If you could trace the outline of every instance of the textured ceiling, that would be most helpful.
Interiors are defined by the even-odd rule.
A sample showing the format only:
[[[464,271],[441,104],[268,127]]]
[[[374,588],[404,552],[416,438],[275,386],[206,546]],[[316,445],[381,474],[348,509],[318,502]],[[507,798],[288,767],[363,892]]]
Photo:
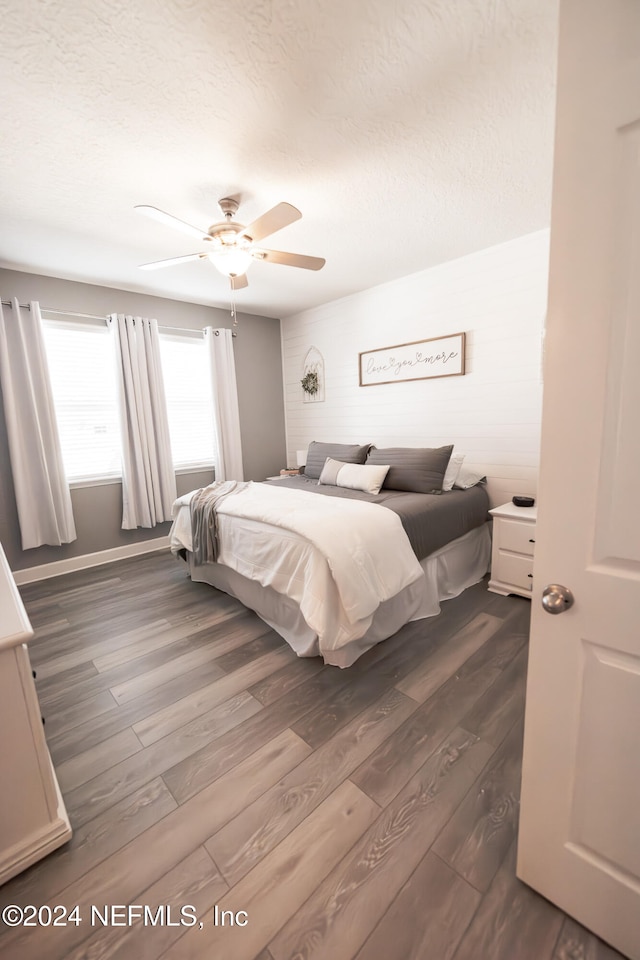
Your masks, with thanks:
[[[549,220],[554,101],[557,0],[135,0],[0,0],[2,39],[0,51],[3,133],[0,143],[0,266],[221,306],[228,305],[228,282],[207,262],[194,262],[151,273],[138,271],[139,263],[196,252],[199,242],[134,213],[134,204],[151,204],[204,228],[220,218],[216,199],[233,194],[242,200],[237,219],[245,224],[283,199],[301,209],[304,218],[264,242],[273,248],[326,257],[327,264],[319,274],[263,262],[251,265],[248,288],[237,293],[238,310],[273,316],[284,316],[546,226]]]

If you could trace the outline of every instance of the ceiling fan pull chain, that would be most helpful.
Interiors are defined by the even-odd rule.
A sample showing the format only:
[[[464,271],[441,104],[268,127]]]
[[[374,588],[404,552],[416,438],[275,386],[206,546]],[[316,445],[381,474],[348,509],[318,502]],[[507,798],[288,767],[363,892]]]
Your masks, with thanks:
[[[235,331],[238,325],[237,315],[236,311],[235,298],[233,287],[231,289],[231,313],[232,327]]]

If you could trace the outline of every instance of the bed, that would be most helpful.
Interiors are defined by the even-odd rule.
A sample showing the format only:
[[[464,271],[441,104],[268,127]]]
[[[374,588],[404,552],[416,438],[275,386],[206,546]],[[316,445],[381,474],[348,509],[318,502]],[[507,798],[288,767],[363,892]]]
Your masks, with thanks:
[[[407,449],[348,445],[311,444],[305,474],[263,482],[215,484],[177,499],[170,539],[172,551],[186,558],[193,581],[205,582],[237,598],[277,631],[300,657],[321,655],[327,663],[346,668],[371,647],[394,634],[408,621],[438,615],[441,601],[457,596],[470,585],[479,581],[488,570],[491,546],[488,522],[488,497],[481,483],[462,489],[441,490],[452,448],[418,449],[407,459]],[[216,499],[210,512],[216,539],[203,554],[191,502],[206,502],[207,495]]]

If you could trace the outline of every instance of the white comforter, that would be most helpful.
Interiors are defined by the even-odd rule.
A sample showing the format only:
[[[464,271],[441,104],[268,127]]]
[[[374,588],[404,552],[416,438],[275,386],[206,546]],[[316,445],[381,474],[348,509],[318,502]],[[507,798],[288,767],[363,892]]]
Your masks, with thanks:
[[[251,483],[243,491],[225,498],[218,510],[219,562],[245,576],[288,596],[298,604],[307,623],[318,635],[320,653],[337,649],[365,634],[380,603],[394,596],[424,575],[398,517],[385,507],[360,501],[323,497],[308,492]],[[172,549],[183,546],[190,550],[189,494],[176,501],[171,536]]]

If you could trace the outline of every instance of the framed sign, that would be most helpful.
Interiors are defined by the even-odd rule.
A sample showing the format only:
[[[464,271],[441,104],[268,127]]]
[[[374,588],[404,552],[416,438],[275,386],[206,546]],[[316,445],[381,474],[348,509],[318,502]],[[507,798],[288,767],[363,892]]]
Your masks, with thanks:
[[[359,353],[359,386],[383,384],[413,380],[463,375],[465,371],[465,332],[438,338],[433,338]]]

